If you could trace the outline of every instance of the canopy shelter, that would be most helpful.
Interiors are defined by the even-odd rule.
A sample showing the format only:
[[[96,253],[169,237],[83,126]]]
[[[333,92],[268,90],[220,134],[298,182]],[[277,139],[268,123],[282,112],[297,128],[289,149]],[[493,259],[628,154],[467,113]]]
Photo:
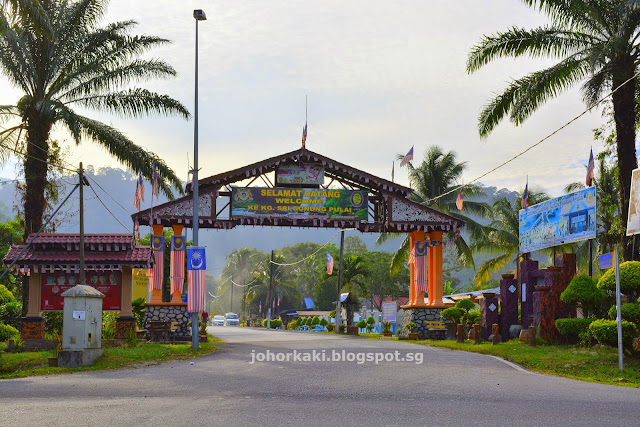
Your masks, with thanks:
[[[80,257],[80,235],[76,234],[43,233],[37,236],[33,234],[28,237],[26,244],[11,246],[3,261],[6,266],[15,261],[14,268],[29,276],[29,302],[27,316],[23,320],[22,339],[44,339],[44,320],[41,316],[41,312],[62,310],[63,304],[62,293],[78,284],[86,284],[92,286],[105,295],[103,302],[103,310],[119,311],[117,335],[123,339],[127,328],[135,327],[135,319],[132,312],[132,268],[147,269],[151,261],[151,248],[136,246],[132,234],[85,234],[84,239],[86,283],[79,283]]]
[[[200,228],[231,229],[240,226],[263,226],[356,229],[364,233],[399,232],[410,233],[412,244],[421,240],[441,241],[443,232],[460,230],[464,221],[410,200],[412,189],[373,175],[311,151],[305,147],[198,181],[199,190],[198,211]],[[192,227],[193,199],[190,183],[185,196],[134,214],[131,217],[141,225],[153,225],[154,234],[160,234],[162,227],[173,227],[181,232],[182,227]],[[430,304],[441,304],[442,290],[442,244],[429,249],[430,285],[440,289],[429,292]],[[411,304],[424,305],[416,290],[412,272],[412,285]]]

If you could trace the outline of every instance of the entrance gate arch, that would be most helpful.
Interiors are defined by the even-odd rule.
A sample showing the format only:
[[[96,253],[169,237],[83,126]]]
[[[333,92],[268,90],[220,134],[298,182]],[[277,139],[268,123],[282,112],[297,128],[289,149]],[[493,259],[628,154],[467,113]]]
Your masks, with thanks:
[[[410,302],[402,308],[443,308],[442,293],[442,239],[445,232],[460,231],[464,224],[461,220],[410,200],[412,189],[362,171],[302,147],[296,150],[255,163],[199,180],[198,214],[200,228],[231,229],[240,226],[259,226],[356,229],[364,233],[408,233],[412,247],[416,242],[427,241],[428,253],[427,303],[424,299],[424,291],[418,291],[417,280],[413,265],[411,265]],[[141,225],[152,225],[154,235],[162,235],[163,227],[172,227],[175,234],[181,234],[183,227],[191,228],[193,224],[193,208],[192,183],[186,185],[188,195],[131,215]],[[304,203],[306,190],[309,198],[322,199],[340,192],[340,198],[352,194],[351,207],[321,205],[325,210],[314,208],[314,203]],[[255,192],[266,197],[281,197],[271,209],[262,209],[263,204],[243,205],[243,209],[233,209],[235,196],[236,201],[254,197]],[[247,181],[242,189],[249,189],[249,193],[231,185]],[[301,206],[297,209],[280,210],[277,206]],[[172,300],[180,301],[180,296],[173,294]],[[158,291],[152,299],[161,299]],[[362,203],[367,203],[363,214]]]

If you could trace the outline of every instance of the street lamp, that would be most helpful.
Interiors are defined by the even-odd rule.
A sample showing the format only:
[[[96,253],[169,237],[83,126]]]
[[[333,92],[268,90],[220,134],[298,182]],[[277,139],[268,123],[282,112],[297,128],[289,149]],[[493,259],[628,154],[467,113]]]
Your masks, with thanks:
[[[194,150],[193,189],[193,246],[198,247],[199,218],[198,205],[199,192],[198,183],[198,21],[202,21],[206,20],[206,15],[203,10],[199,9],[193,11],[193,15],[196,24],[195,29],[195,94],[194,117]],[[199,349],[199,335],[198,314],[195,312],[195,320],[192,315],[192,349]]]

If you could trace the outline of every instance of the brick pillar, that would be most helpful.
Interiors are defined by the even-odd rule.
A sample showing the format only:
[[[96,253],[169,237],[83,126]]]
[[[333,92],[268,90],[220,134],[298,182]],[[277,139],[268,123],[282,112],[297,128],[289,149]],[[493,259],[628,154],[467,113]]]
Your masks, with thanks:
[[[45,339],[45,322],[44,318],[40,317],[22,317],[21,336],[21,340]]]
[[[534,311],[533,306],[533,297],[535,289],[536,279],[531,274],[538,269],[538,261],[526,260],[520,263],[520,272],[522,292],[521,314],[523,329],[527,328],[532,324],[531,317]]]
[[[483,293],[483,298],[479,299],[479,303],[481,311],[482,335],[487,341],[492,333],[492,326],[494,323],[498,323],[498,300],[494,293]]]
[[[506,275],[502,275],[502,279],[500,282],[500,305],[501,309],[500,322],[500,334],[503,341],[508,341],[510,338],[510,325],[518,325],[518,302],[517,281],[511,273]]]
[[[560,274],[555,279],[555,281],[552,286],[552,290],[554,295],[554,299],[556,303],[555,319],[562,318],[576,318],[576,308],[568,305],[561,301],[560,296],[566,289],[576,273],[576,254],[558,254],[555,259],[556,266],[561,267]]]

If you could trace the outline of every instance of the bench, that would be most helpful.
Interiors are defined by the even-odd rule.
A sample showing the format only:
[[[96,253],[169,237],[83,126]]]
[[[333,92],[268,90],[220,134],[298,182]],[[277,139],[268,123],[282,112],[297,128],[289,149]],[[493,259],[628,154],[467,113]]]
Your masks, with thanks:
[[[426,321],[425,324],[427,331],[427,339],[440,340],[445,340],[446,338],[447,329],[443,321]]]
[[[149,340],[157,342],[168,342],[170,339],[171,325],[171,321],[150,321],[146,324],[149,335]]]
[[[147,332],[147,329],[140,328],[136,323],[136,327],[135,332],[137,338],[144,338],[148,331]]]

